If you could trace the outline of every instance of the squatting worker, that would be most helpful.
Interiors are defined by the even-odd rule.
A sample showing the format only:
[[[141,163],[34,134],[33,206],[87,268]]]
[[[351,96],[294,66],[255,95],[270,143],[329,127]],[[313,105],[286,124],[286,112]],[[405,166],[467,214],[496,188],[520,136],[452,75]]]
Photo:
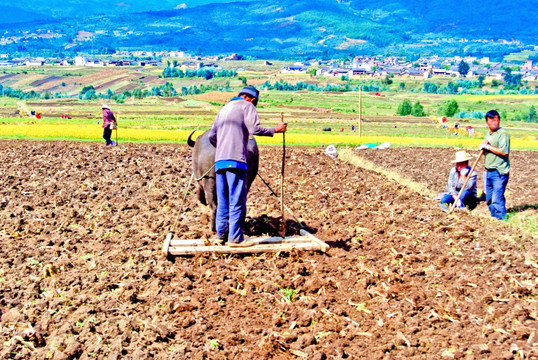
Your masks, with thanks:
[[[478,202],[477,195],[477,175],[476,171],[469,175],[471,168],[469,165],[469,160],[473,158],[463,150],[462,151],[456,151],[455,160],[451,161],[455,165],[450,171],[447,187],[447,191],[441,200],[441,206],[444,210],[448,210],[446,206],[452,204],[456,199],[464,184],[467,177],[470,176],[470,177],[455,207],[462,208],[466,207],[471,210],[475,208]]]
[[[112,130],[112,128],[116,128],[117,127],[117,123],[115,118],[114,115],[110,109],[108,105],[104,104],[102,105],[103,117],[103,123],[102,128],[104,129],[103,134],[103,138],[104,138],[106,142],[106,146],[112,146],[116,145],[114,141],[111,140]]]
[[[247,86],[240,91],[237,97],[232,98],[219,112],[210,131],[210,142],[216,147],[215,164],[217,200],[216,225],[218,239],[222,241],[227,240],[229,246],[252,246],[250,242],[244,240],[243,227],[246,215],[247,185],[247,147],[249,136],[255,135],[264,136],[272,136],[276,133],[285,132],[287,128],[286,123],[280,123],[274,128],[260,126],[260,122],[256,107],[259,97],[259,92],[254,86]]]
[[[504,129],[499,126],[500,122],[500,114],[495,110],[491,110],[486,113],[485,118],[489,131],[484,140],[480,145],[480,149],[485,151],[485,160],[484,165],[486,169],[485,188],[486,186],[486,199],[491,215],[496,218],[502,220],[506,219],[505,190],[509,179],[510,165],[509,161],[510,141],[510,136]]]

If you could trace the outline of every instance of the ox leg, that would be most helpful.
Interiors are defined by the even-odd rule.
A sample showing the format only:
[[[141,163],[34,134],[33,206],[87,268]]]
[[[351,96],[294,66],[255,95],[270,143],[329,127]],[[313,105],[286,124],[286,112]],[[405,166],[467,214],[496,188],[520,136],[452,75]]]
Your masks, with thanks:
[[[211,231],[216,233],[216,225],[215,218],[216,220],[217,202],[216,183],[214,178],[204,179],[205,196],[205,200],[207,200],[207,205],[209,205],[211,212]]]
[[[204,189],[201,183],[200,182],[196,182],[195,184],[197,197],[201,204],[202,203],[203,205],[207,205],[206,197],[205,194]]]

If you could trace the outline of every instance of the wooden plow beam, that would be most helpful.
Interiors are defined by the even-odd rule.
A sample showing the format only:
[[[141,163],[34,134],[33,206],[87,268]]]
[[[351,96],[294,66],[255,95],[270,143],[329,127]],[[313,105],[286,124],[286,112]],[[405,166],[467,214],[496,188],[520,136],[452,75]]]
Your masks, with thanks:
[[[255,244],[249,247],[230,247],[226,245],[207,245],[203,239],[180,239],[176,240],[172,239],[172,233],[168,234],[163,246],[162,251],[165,256],[172,255],[194,255],[206,253],[234,254],[243,253],[254,253],[273,252],[299,250],[310,250],[326,252],[330,246],[305,230],[300,230],[301,236],[292,236],[284,238],[278,237],[267,237],[247,238]]]

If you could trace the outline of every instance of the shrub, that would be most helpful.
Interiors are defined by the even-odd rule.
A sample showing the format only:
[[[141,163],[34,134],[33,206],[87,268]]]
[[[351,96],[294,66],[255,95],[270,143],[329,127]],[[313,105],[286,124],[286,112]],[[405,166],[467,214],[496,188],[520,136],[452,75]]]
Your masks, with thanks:
[[[410,101],[408,99],[404,99],[402,103],[398,106],[397,113],[398,115],[403,116],[409,115],[412,113],[413,109],[413,108]]]

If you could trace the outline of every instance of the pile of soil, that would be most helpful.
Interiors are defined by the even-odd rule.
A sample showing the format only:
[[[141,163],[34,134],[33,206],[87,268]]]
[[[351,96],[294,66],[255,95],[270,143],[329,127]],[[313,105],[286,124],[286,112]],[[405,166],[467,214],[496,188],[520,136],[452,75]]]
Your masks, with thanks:
[[[456,212],[448,216],[434,203],[379,175],[327,157],[321,148],[287,148],[285,202],[302,223],[331,246],[327,253],[300,252],[253,255],[211,255],[165,258],[160,251],[164,238],[180,213],[176,238],[211,238],[208,211],[198,204],[194,195],[188,196],[181,213],[182,197],[190,177],[190,149],[185,145],[124,144],[110,148],[94,143],[1,141],[0,168],[0,338],[2,359],[147,359],[220,358],[249,359],[412,358],[501,359],[538,357],[536,294],[538,269],[536,240],[496,220]],[[250,235],[270,233],[280,214],[280,203],[258,179],[249,192],[247,230]],[[279,187],[281,148],[262,146],[260,173],[275,189]],[[424,172],[426,160],[413,162],[415,171]],[[301,226],[288,219],[290,235]],[[399,150],[412,157],[412,150]]]

